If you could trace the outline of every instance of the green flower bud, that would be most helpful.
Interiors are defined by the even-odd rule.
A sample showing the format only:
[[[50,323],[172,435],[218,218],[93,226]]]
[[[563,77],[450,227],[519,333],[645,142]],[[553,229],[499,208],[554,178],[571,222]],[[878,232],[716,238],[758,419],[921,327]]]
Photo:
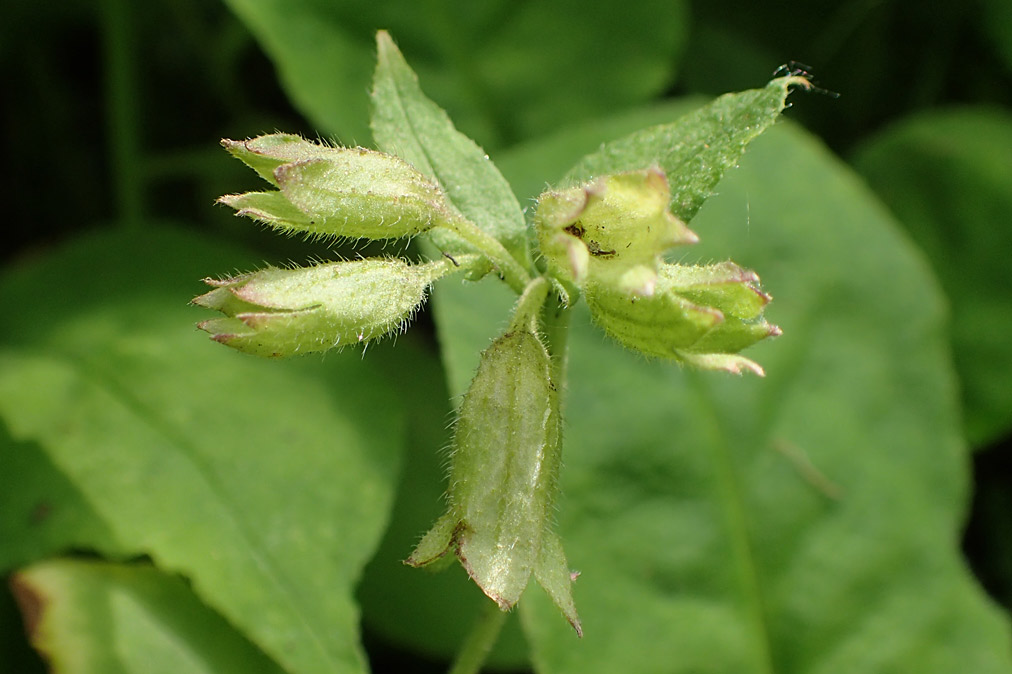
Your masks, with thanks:
[[[286,233],[304,233],[313,236],[335,236],[355,238],[387,239],[413,236],[439,225],[449,225],[462,217],[451,206],[440,188],[409,164],[394,156],[362,148],[344,148],[319,145],[289,134],[274,134],[246,141],[222,141],[226,148],[277,187],[279,191],[249,193],[223,196],[218,201],[234,208],[238,215],[250,216]]]
[[[781,329],[762,320],[761,313],[771,298],[758,289],[758,275],[729,262],[716,265],[702,266],[660,265],[654,294],[645,297],[632,295],[610,284],[590,284],[586,289],[586,299],[594,319],[612,337],[626,346],[648,355],[673,359],[704,369],[719,369],[739,373],[746,369],[762,376],[761,366],[735,353],[767,337],[779,335]]]
[[[324,351],[336,347],[365,342],[403,328],[424,300],[427,288],[431,283],[456,269],[454,263],[446,259],[419,265],[411,265],[399,259],[370,259],[320,264],[312,267],[291,269],[270,268],[222,280],[204,279],[214,290],[193,299],[194,304],[222,312],[226,316],[201,322],[197,327],[211,334],[214,340],[250,354],[273,357]]]
[[[406,563],[424,567],[453,550],[473,581],[505,611],[515,606],[533,574],[579,634],[581,629],[571,594],[572,580],[559,539],[551,528],[561,449],[558,395],[552,382],[550,357],[528,321],[543,301],[549,284],[538,278],[518,304],[518,315],[509,329],[482,354],[478,371],[461,404],[454,434],[447,513],[428,531]]]
[[[598,283],[610,283],[625,292],[646,296],[653,292],[661,254],[674,245],[696,242],[699,238],[669,211],[670,190],[666,177],[660,169],[650,169],[604,176],[579,187],[543,193],[539,199],[535,225],[542,250],[553,273],[565,280],[581,285],[587,280]]]

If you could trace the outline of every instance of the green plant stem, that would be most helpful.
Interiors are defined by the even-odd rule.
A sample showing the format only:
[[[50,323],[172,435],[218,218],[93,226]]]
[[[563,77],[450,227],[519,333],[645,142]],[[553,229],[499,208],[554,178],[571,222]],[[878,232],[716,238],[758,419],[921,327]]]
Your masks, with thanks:
[[[143,215],[143,179],[140,160],[137,103],[139,99],[132,35],[133,34],[130,0],[104,0],[102,4],[102,21],[107,119],[108,148],[116,206],[116,218],[124,228],[138,227]]]
[[[556,387],[559,398],[560,412],[564,413],[565,391],[567,375],[569,350],[569,336],[570,322],[572,311],[571,307],[563,305],[558,299],[550,299],[542,307],[542,322],[549,352],[552,358],[552,383]]]
[[[445,225],[487,257],[495,267],[504,280],[518,295],[523,293],[531,278],[528,272],[507,250],[499,240],[484,231],[468,220],[459,219],[451,221]]]
[[[501,611],[493,601],[486,601],[475,623],[463,643],[450,669],[448,674],[478,674],[488,655],[499,635],[508,615],[505,611]]]
[[[549,287],[548,281],[543,277],[537,277],[527,285],[518,301],[514,310],[514,314],[508,329],[510,332],[522,329],[535,330],[538,316],[543,307]]]

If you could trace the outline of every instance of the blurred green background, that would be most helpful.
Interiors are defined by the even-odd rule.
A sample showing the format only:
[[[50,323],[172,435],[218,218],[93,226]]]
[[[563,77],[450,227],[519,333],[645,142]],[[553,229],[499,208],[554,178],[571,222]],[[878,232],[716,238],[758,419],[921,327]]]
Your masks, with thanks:
[[[532,140],[578,128],[602,128],[623,114],[647,116],[666,100],[760,87],[782,63],[807,63],[818,85],[839,95],[793,95],[787,117],[809,129],[867,182],[920,246],[949,297],[955,367],[960,377],[965,431],[973,453],[973,501],[962,544],[971,568],[990,595],[1007,609],[1012,607],[1012,318],[1012,80],[1012,3],[1002,0],[968,2],[861,0],[846,2],[573,2],[341,1],[174,0],[37,3],[14,0],[0,10],[0,60],[6,78],[0,103],[5,164],[6,243],[0,249],[4,266],[26,264],[84,233],[116,228],[141,229],[167,221],[200,237],[221,237],[253,251],[251,259],[303,262],[321,250],[303,241],[272,236],[212,204],[220,194],[258,188],[256,177],[219,148],[217,141],[279,130],[369,146],[367,90],[373,69],[375,29],[389,28],[429,95],[494,158],[522,157]],[[406,657],[413,671],[428,671],[384,636],[367,631],[366,640],[375,671],[402,671]],[[0,610],[7,651],[28,659],[13,602],[6,592]],[[421,348],[435,350],[425,316],[416,327]],[[3,333],[16,334],[22,327],[0,318]],[[807,195],[813,188],[800,182],[792,187]]]

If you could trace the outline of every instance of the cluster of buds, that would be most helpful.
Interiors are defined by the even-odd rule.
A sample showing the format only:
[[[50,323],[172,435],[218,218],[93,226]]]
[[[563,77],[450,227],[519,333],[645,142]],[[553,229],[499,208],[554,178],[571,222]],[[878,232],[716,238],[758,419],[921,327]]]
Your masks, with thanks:
[[[758,275],[729,262],[706,266],[686,266],[664,262],[663,253],[674,246],[698,242],[698,236],[669,211],[670,187],[662,170],[652,168],[601,177],[584,185],[545,193],[540,197],[534,223],[550,271],[563,285],[570,284],[582,290],[594,319],[609,335],[624,345],[648,355],[676,360],[699,368],[764,374],[760,366],[737,352],[761,339],[780,334],[780,329],[762,319],[761,313],[770,298],[758,288]]]
[[[204,279],[214,289],[194,299],[192,303],[222,312],[225,316],[197,324],[217,341],[247,353],[273,357],[315,352],[370,340],[403,329],[424,301],[428,287],[439,278],[478,263],[477,256],[466,255],[415,265],[400,259],[369,259],[326,263],[304,268],[270,268],[221,280]],[[250,217],[281,231],[312,236],[381,239],[407,238],[437,227],[455,227],[462,219],[438,185],[396,156],[360,148],[331,147],[288,134],[273,134],[243,141],[223,140],[224,147],[278,189],[223,196],[219,201],[234,208],[238,215]]]
[[[760,367],[737,352],[763,338],[779,334],[779,329],[763,320],[762,312],[770,298],[759,289],[757,275],[730,262],[706,266],[684,266],[665,262],[662,255],[672,247],[696,242],[699,238],[669,210],[671,196],[666,174],[656,168],[606,175],[578,187],[548,191],[539,198],[534,224],[547,273],[535,276],[496,239],[462,217],[436,183],[396,156],[364,149],[331,147],[286,134],[273,134],[250,140],[222,142],[228,151],[254,169],[276,189],[221,197],[221,203],[281,231],[316,236],[380,239],[410,237],[439,227],[464,240],[475,252],[418,264],[391,258],[330,262],[304,268],[271,268],[219,280],[205,279],[212,289],[192,302],[225,315],[198,324],[217,341],[250,354],[273,357],[320,351],[368,341],[403,328],[423,302],[431,283],[461,268],[478,275],[496,267],[521,294],[508,329],[482,353],[478,370],[461,404],[454,434],[447,513],[425,535],[406,563],[422,567],[454,553],[470,576],[504,611],[514,607],[533,575],[579,634],[582,628],[571,595],[572,577],[551,520],[562,447],[560,405],[551,356],[539,333],[539,316],[552,288],[566,301],[582,293],[596,323],[621,344],[651,356],[671,359],[700,368],[763,374]]]

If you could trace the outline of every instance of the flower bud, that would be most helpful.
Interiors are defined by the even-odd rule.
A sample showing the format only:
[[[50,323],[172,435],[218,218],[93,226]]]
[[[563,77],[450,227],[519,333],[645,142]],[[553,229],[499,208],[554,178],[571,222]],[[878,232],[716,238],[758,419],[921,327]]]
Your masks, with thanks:
[[[361,148],[344,148],[319,145],[289,134],[275,134],[245,141],[222,141],[226,148],[277,187],[280,191],[258,192],[222,196],[219,201],[234,208],[238,213],[262,221],[274,228],[289,233],[299,232],[315,236],[335,236],[356,238],[387,239],[412,236],[438,225],[446,225],[461,217],[452,207],[440,188],[409,164],[395,156]]]
[[[586,299],[595,320],[612,337],[626,346],[648,355],[673,359],[704,369],[720,369],[738,373],[746,369],[762,376],[762,368],[746,358],[733,354],[767,337],[779,335],[781,330],[762,319],[761,314],[770,297],[758,289],[758,275],[729,262],[703,266],[660,265],[654,295],[644,297],[632,295],[608,284],[590,284],[586,290]]]
[[[550,377],[551,365],[547,351],[533,331],[516,322],[482,354],[478,371],[461,404],[454,437],[447,513],[429,531],[406,562],[413,566],[425,566],[453,550],[470,576],[504,611],[512,608],[524,592],[532,572],[579,634],[581,628],[571,594],[571,577],[560,542],[552,528],[552,512],[560,459],[560,419],[558,396]]]
[[[226,316],[201,322],[197,327],[210,333],[214,340],[250,354],[273,357],[323,351],[336,347],[368,341],[404,327],[423,301],[428,285],[456,268],[448,259],[412,266],[400,259],[368,259],[320,264],[312,267],[291,269],[270,268],[222,280],[204,279],[214,289],[194,299],[193,304],[221,311]]]
[[[582,186],[543,194],[539,199],[535,223],[542,250],[553,273],[565,280],[581,285],[586,278],[598,283],[609,283],[628,293],[647,296],[653,292],[660,255],[674,245],[696,242],[699,238],[669,211],[670,190],[666,177],[660,169],[650,169],[604,176]]]

